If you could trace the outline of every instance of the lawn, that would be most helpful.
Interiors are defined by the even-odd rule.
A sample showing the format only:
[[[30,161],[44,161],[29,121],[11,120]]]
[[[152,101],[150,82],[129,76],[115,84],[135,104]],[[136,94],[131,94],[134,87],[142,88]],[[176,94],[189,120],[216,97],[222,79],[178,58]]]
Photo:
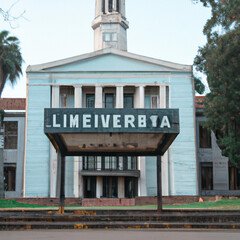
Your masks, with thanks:
[[[34,204],[29,204],[18,202],[16,200],[0,199],[0,209],[3,208],[40,208],[44,207],[45,209],[45,206],[42,206]]]
[[[220,210],[240,210],[240,198],[238,199],[223,199],[216,201],[196,202],[196,203],[177,205],[179,204],[169,205],[164,205],[163,208],[166,209],[210,209],[215,210],[213,209]],[[66,209],[75,210],[112,210],[116,209],[117,210],[154,210],[156,209],[156,205],[146,205],[144,206],[106,206],[98,207],[100,206],[90,207],[70,206],[66,206]],[[12,200],[0,199],[0,209],[3,208],[31,208],[38,209],[36,208],[56,209],[57,205],[56,207],[50,207],[33,204],[29,204],[17,202],[18,201]]]

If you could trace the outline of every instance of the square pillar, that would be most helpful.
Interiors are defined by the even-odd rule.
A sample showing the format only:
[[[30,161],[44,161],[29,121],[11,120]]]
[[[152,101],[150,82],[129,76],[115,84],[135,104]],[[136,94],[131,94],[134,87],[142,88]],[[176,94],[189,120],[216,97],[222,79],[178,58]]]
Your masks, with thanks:
[[[101,177],[97,177],[96,180],[96,198],[100,198],[102,196],[103,192],[103,178]]]
[[[78,197],[83,195],[83,188],[79,186],[81,185],[82,187],[83,183],[83,180],[81,176],[79,176],[79,173],[81,170],[82,165],[79,163],[82,162],[82,157],[76,156],[74,156],[73,175],[73,193],[74,197]],[[74,86],[74,107],[77,108],[82,108],[82,86],[78,85],[76,86]],[[80,190],[81,188],[81,192]]]
[[[125,187],[124,184],[125,186],[124,182],[125,184],[124,179],[126,178],[122,177],[118,177],[118,198],[124,198],[125,196]]]
[[[161,159],[162,159],[161,163],[162,173],[162,194],[165,196],[169,196],[169,159],[169,154],[167,150],[164,155],[163,155]],[[159,88],[159,107],[162,108],[166,108],[167,106],[167,87],[164,85],[160,85]]]
[[[103,90],[102,86],[96,86],[95,89],[95,108],[103,108]]]
[[[58,158],[57,153],[55,149],[51,143],[50,144],[50,197],[53,198],[57,196],[57,174]],[[59,108],[60,102],[60,87],[58,86],[52,86],[51,105],[52,108]]]
[[[145,196],[147,195],[146,180],[146,158],[144,157],[138,157],[138,167],[140,171],[140,177],[138,180],[138,195],[141,196]],[[134,101],[134,106],[137,108],[144,108],[145,106],[145,87],[146,86],[142,85],[138,87],[137,86]]]
[[[123,86],[117,86],[116,89],[116,108],[123,108],[124,106],[124,99],[123,90]]]
[[[105,0],[105,13],[109,13],[109,8],[108,5],[109,7],[108,0]]]
[[[162,85],[164,86],[160,85],[162,86],[159,86],[159,96],[160,94],[159,98],[160,102],[159,100],[160,104],[160,108],[166,108],[166,86]]]

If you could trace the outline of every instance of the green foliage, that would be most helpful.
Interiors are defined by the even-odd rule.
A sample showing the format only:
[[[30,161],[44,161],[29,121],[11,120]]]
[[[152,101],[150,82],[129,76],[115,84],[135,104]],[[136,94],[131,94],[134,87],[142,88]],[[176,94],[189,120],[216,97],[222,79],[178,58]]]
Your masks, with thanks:
[[[207,119],[207,124],[216,134],[218,142],[223,154],[228,157],[235,166],[240,166],[240,81],[240,0],[200,0],[204,5],[212,7],[212,18],[208,20],[204,28],[204,33],[207,37],[207,43],[204,47],[200,48],[194,62],[196,70],[206,74],[209,86],[211,92],[206,96],[205,107],[206,108],[205,112]]]
[[[19,78],[22,73],[21,69],[23,61],[19,45],[19,41],[16,37],[10,36],[8,31],[1,31],[0,34],[0,97],[1,95],[4,87],[7,81],[9,81],[14,85],[16,82],[17,78]]]
[[[203,94],[205,90],[205,86],[202,82],[200,78],[197,78],[195,75],[194,77],[195,91],[200,94]]]

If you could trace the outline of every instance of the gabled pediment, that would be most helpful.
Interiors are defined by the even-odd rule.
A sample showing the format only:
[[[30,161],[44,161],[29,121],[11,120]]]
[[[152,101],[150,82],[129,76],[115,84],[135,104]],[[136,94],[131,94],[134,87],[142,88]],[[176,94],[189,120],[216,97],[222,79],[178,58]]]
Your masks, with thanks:
[[[186,65],[178,64],[161,60],[142,56],[123,51],[116,50],[116,49],[109,48],[98,51],[74,57],[52,62],[44,64],[30,66],[27,68],[27,72],[136,72],[146,71],[173,72],[191,72],[192,69],[190,65]]]

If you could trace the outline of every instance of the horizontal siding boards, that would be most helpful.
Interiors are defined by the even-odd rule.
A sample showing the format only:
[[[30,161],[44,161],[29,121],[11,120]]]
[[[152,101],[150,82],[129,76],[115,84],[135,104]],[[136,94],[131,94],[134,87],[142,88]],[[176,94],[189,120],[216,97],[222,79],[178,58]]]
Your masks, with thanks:
[[[31,86],[28,90],[28,108],[27,129],[26,160],[26,164],[25,168],[26,176],[25,193],[26,197],[49,197],[49,140],[45,135],[43,130],[44,122],[44,108],[50,107],[50,86]]]
[[[172,169],[174,177],[172,180],[173,181],[174,188],[171,195],[197,195],[197,173],[196,160],[195,137],[195,117],[193,95],[192,80],[189,78],[171,78],[170,98],[170,106],[173,108],[179,108],[180,118],[180,133],[171,147],[170,161],[173,165]]]

